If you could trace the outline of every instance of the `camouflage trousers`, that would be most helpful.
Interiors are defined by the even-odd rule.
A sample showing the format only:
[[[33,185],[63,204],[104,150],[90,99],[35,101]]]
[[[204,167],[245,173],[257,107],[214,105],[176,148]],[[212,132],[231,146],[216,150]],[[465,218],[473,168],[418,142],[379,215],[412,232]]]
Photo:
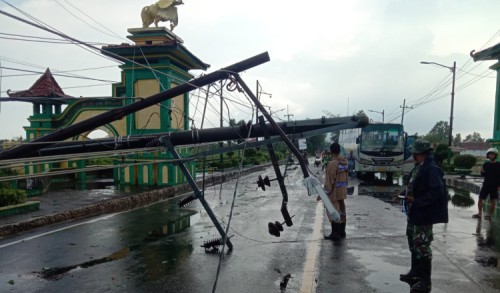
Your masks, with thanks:
[[[406,234],[408,242],[410,252],[415,254],[417,259],[422,259],[426,258],[428,259],[432,259],[432,254],[431,243],[433,240],[433,234],[432,225],[415,225],[407,224],[407,229]]]

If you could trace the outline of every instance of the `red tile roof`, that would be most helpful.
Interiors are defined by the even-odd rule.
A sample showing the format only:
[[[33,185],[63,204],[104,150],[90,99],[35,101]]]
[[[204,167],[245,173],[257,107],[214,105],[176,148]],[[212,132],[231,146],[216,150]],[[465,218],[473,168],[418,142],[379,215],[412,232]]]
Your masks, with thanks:
[[[477,150],[486,151],[489,147],[490,149],[490,145],[489,143],[473,142],[463,142],[456,145],[460,148],[466,150]]]
[[[56,81],[48,68],[47,68],[44,74],[27,90],[15,92],[8,92],[9,97],[70,97],[65,94]]]

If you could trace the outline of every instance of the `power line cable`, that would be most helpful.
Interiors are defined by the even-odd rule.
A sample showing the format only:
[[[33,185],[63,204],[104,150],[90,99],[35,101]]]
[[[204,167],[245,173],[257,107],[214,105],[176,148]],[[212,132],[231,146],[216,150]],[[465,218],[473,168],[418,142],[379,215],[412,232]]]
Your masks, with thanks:
[[[110,34],[94,26],[78,16],[73,13],[63,5],[57,0],[54,0],[55,2],[67,12],[71,15],[87,25],[95,30],[100,32],[108,36],[110,36],[116,38],[122,39],[122,37],[118,36],[118,37],[112,34]]]
[[[77,75],[62,74],[56,73],[52,73],[52,75],[64,77],[73,78],[84,79],[89,80],[100,81],[110,83],[117,83],[117,81],[106,80],[93,78]],[[43,72],[39,72],[30,70],[20,69],[9,67],[2,66],[1,68],[9,70],[34,73],[41,74],[45,73]]]
[[[150,67],[125,57],[116,54],[110,51],[103,49],[96,48],[96,47],[76,39],[54,29],[47,25],[37,24],[27,20],[21,18],[4,11],[0,9],[0,14],[4,15],[22,22],[33,26],[51,33],[55,34],[73,42],[77,45],[84,46],[87,51],[89,48],[97,51],[101,54],[91,51],[91,52],[101,57],[117,62],[116,60],[104,55],[102,55],[101,51],[105,51],[106,53],[123,62],[127,61],[160,74],[167,76],[175,80],[185,83],[191,84],[173,75],[162,72]],[[19,9],[4,0],[0,0],[20,12],[32,19],[40,23],[40,21]],[[229,75],[232,72],[228,72]]]
[[[5,0],[0,0],[9,6],[30,19],[35,22],[33,22],[26,20],[1,10],[0,9],[0,14],[4,14],[4,15],[17,20],[36,27],[64,38],[65,39],[74,42],[74,44],[91,53],[97,56],[119,63],[118,61],[111,58],[107,56],[100,54],[99,49],[94,46],[78,40],[67,35],[34,17],[15,6],[11,4]],[[99,52],[99,54],[89,49],[90,48]]]
[[[46,40],[30,39],[14,37],[8,37],[0,36],[0,39],[10,40],[21,41],[32,42],[39,43],[58,44],[69,45],[73,45],[74,43],[65,40],[55,41]],[[89,44],[96,45],[105,45],[107,44],[96,42],[88,42]]]
[[[494,72],[487,69],[489,70],[487,70],[482,73],[478,75],[479,74],[470,73],[472,72],[460,70],[462,72],[465,74],[471,75],[476,77],[485,78],[497,78],[493,76],[489,76]],[[484,75],[482,74],[486,72],[490,72],[488,74],[484,74]]]
[[[81,13],[87,17],[95,23],[103,28],[112,34],[117,37],[128,41],[128,39],[125,39],[105,26],[103,25],[99,22],[77,7],[73,4],[68,1],[69,0],[64,0],[65,2]]]
[[[415,108],[440,99],[447,95],[444,95],[432,98],[432,95],[437,94],[438,87],[437,85],[434,89],[424,96],[416,100],[412,106],[415,106]],[[471,70],[467,70],[471,61],[474,59],[468,57],[468,60],[458,69],[459,73],[456,77],[456,81],[460,79],[467,74],[476,75],[470,72],[480,66],[480,64],[475,65]],[[498,29],[486,43],[484,43],[480,50],[489,45],[500,33],[500,29]],[[451,80],[442,84],[439,81],[440,87],[445,88],[451,84]],[[465,87],[463,86],[457,87],[456,92],[458,88],[462,89],[478,81],[476,80],[471,83],[471,81],[466,82],[467,85]],[[395,117],[388,121],[391,122],[401,117],[401,115],[398,115]],[[481,73],[480,76],[489,78],[489,76],[483,76],[484,73]],[[412,101],[409,98],[408,101]]]
[[[241,179],[241,174],[243,167],[243,163],[245,156],[245,151],[248,145],[245,141],[245,144],[243,150],[243,155],[242,155],[240,160],[238,176],[235,185],[232,202],[228,219],[225,232],[222,243],[222,248],[220,254],[215,281],[213,286],[212,293],[215,293],[216,291],[218,279],[219,278],[221,265],[224,254],[225,247],[227,240],[227,236],[230,228],[230,224],[232,219],[235,201],[239,183],[240,177]],[[250,136],[251,130],[252,129],[252,125],[250,125],[250,131],[249,129],[247,140]],[[253,116],[252,119],[253,121]]]

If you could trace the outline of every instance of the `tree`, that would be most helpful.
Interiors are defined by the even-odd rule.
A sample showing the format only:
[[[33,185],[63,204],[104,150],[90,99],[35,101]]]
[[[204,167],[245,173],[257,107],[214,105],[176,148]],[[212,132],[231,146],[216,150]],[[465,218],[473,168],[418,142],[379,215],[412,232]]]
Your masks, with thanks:
[[[483,143],[485,141],[478,132],[474,132],[473,133],[466,136],[464,140],[464,142],[470,142]]]
[[[233,127],[236,126],[246,125],[246,123],[243,119],[237,122],[236,121],[235,119],[230,119],[229,122],[229,126]],[[238,144],[242,143],[244,142],[244,138],[241,138],[236,140]],[[232,141],[228,141],[228,144],[231,145],[232,145]]]
[[[316,151],[320,151],[326,148],[327,146],[326,138],[326,134],[321,134],[316,136],[310,137],[307,138],[307,152],[313,155]]]
[[[424,139],[432,143],[447,143],[448,141],[449,131],[449,127],[448,122],[444,121],[438,121],[434,126],[429,132],[429,133],[424,136]]]
[[[455,138],[453,140],[453,145],[456,146],[462,142],[461,134],[459,133],[458,132],[455,136]]]
[[[435,150],[434,151],[434,157],[439,166],[442,166],[444,159],[446,159],[448,155],[449,151],[449,149],[447,143],[445,144],[438,144]]]
[[[338,142],[340,134],[340,131],[338,130],[333,132],[328,133],[328,137],[327,137],[331,142],[336,141]],[[340,117],[340,114],[334,114],[326,110],[323,110],[323,112],[327,118],[335,118]]]
[[[0,181],[0,207],[22,203],[26,200],[26,191],[18,189],[17,188],[15,181]],[[0,172],[0,177],[9,176],[13,176],[18,174],[18,172],[12,169],[2,169]]]

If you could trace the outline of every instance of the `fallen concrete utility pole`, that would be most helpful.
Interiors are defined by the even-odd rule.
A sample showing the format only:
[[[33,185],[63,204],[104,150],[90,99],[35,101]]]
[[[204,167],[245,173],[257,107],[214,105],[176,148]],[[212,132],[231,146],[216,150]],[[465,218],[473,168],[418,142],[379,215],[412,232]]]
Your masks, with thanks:
[[[40,150],[48,145],[40,144],[43,142],[61,141],[82,133],[93,130],[99,127],[109,123],[123,118],[127,115],[149,107],[164,101],[186,93],[197,88],[202,87],[228,77],[231,73],[244,71],[264,63],[270,61],[269,54],[265,52],[211,73],[165,91],[146,98],[137,102],[118,108],[109,111],[83,121],[67,127],[59,129],[46,135],[32,141],[10,149],[0,152],[0,160],[7,159],[13,159]]]
[[[118,137],[111,139],[99,139],[88,141],[80,141],[62,142],[37,150],[36,152],[21,154],[14,158],[42,157],[47,156],[106,151],[111,149],[116,150],[136,149],[146,147],[160,147],[159,138],[167,135],[174,146],[190,145],[240,139],[264,137],[264,130],[262,126],[257,124],[253,125],[246,124],[228,127],[207,129],[195,129],[188,131],[165,133],[159,133],[154,135]],[[365,116],[351,116],[347,117],[327,118],[300,120],[278,123],[276,124],[285,134],[293,136],[300,136],[301,133],[315,131],[319,134],[332,131],[331,127],[338,126],[342,129],[355,128],[362,127],[368,124],[368,118]],[[265,124],[270,136],[275,136],[279,135],[278,131],[269,124]]]

